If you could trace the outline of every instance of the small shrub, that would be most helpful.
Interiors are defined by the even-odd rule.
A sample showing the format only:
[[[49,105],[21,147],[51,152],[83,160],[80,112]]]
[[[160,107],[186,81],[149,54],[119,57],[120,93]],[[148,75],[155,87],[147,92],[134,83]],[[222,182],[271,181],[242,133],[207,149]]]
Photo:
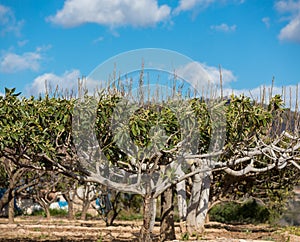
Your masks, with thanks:
[[[50,215],[53,216],[66,216],[68,215],[68,211],[67,211],[63,209],[50,209]]]
[[[33,211],[31,215],[29,216],[45,216],[45,214],[44,210],[40,209],[42,210],[37,210]]]
[[[182,241],[186,241],[189,240],[189,234],[190,233],[186,232],[181,235],[181,239]]]
[[[271,218],[271,214],[268,209],[264,206],[258,204],[254,199],[250,201],[243,204],[238,204],[233,202],[229,202],[224,204],[219,204],[212,208],[209,214],[210,216],[210,220],[225,223],[251,223],[255,224],[269,222]]]
[[[135,213],[134,211],[130,210],[123,210],[118,214],[117,218],[121,220],[128,221],[138,220],[143,219],[143,215],[139,213]]]

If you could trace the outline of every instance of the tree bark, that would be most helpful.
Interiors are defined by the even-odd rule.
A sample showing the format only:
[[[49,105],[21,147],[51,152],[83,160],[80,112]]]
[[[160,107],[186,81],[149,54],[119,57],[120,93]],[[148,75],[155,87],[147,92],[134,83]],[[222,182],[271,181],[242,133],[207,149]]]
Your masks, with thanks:
[[[151,194],[150,195],[149,193],[144,196],[143,216],[143,225],[140,232],[140,237],[139,241],[142,242],[150,242],[152,241],[151,236],[151,222],[153,214],[153,201],[154,199]]]
[[[51,219],[50,209],[49,206],[45,205],[47,206],[44,206],[44,208],[46,215],[46,219],[49,220]]]
[[[153,199],[153,210],[150,226],[150,231],[153,231],[155,224],[156,215],[157,207],[157,199]]]
[[[9,202],[12,198],[12,189],[10,188],[8,188],[5,192],[3,196],[1,197],[0,202],[0,212],[7,204],[8,206]]]
[[[207,172],[203,174],[196,174],[193,178],[193,184],[191,193],[191,197],[188,209],[187,220],[186,219],[187,225],[187,230],[189,234],[200,234],[204,232],[204,227],[209,207],[209,197],[211,181],[211,172]]]
[[[68,220],[73,220],[75,219],[74,208],[74,198],[76,194],[72,189],[71,191],[67,191],[63,193],[63,196],[66,201],[67,201],[68,205]]]
[[[194,175],[192,180],[193,182],[192,190],[191,192],[191,196],[189,204],[187,211],[187,217],[186,221],[187,225],[187,232],[190,234],[198,233],[197,228],[196,218],[197,212],[197,208],[199,203],[201,190],[201,175],[199,174],[195,174],[197,175]]]
[[[187,182],[183,181],[177,184],[176,183],[177,198],[178,208],[180,223],[180,227],[181,233],[187,232],[186,231],[186,222],[187,210],[187,206],[186,187],[186,183]]]
[[[207,215],[209,207],[209,199],[211,180],[211,176],[210,178],[211,172],[206,172],[208,173],[203,174],[204,176],[202,180],[201,189],[200,199],[199,204],[197,210],[196,220],[197,230],[198,231],[201,233],[205,232],[204,231],[204,227],[206,220]]]
[[[68,219],[70,220],[74,220],[75,216],[74,215],[74,206],[73,206],[74,204],[72,200],[67,200],[68,204]]]
[[[174,209],[173,200],[174,202],[173,195],[173,187],[172,187],[168,189],[161,195],[161,214],[160,235],[160,241],[172,240],[176,239],[175,233],[174,222]]]
[[[9,200],[8,207],[8,222],[9,224],[13,224],[14,222],[14,214],[15,216],[14,211],[14,207],[15,209],[14,202],[14,195],[10,201]]]
[[[83,201],[83,203],[81,215],[81,220],[86,220],[87,216],[87,211],[90,205],[90,202],[88,201]]]

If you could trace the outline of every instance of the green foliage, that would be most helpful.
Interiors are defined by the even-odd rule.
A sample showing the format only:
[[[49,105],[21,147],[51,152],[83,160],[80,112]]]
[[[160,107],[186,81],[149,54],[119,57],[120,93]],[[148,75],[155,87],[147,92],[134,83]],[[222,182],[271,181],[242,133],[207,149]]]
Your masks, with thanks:
[[[50,213],[51,216],[60,217],[64,217],[68,215],[68,212],[66,210],[62,209],[50,209],[52,208],[49,209]],[[46,217],[46,215],[45,211],[41,209],[42,210],[37,210],[32,213],[31,216],[41,216]]]
[[[292,226],[284,228],[284,231],[288,231],[290,233],[295,235],[300,236],[300,227]]]
[[[50,215],[53,216],[60,216],[58,217],[63,216],[67,216],[68,214],[68,212],[66,210],[62,209],[50,209]]]
[[[186,232],[181,235],[181,239],[182,241],[186,241],[189,240],[189,234],[190,233]]]
[[[254,200],[247,202],[243,204],[233,203],[235,202],[230,202],[223,204],[219,204],[215,206],[211,209],[209,214],[211,221],[216,221],[224,223],[250,223],[255,224],[268,222],[271,218],[271,215],[268,209],[264,206],[260,205]]]
[[[271,112],[263,106],[259,104],[257,104],[248,97],[243,96],[237,97],[231,95],[229,104],[227,105],[226,114],[227,127],[226,131],[228,155],[224,158],[229,158],[239,145],[240,148],[248,147],[248,148],[252,147],[256,145],[255,141],[257,136],[267,133],[269,129],[272,124],[273,116]]]
[[[55,164],[59,163],[73,172],[78,172],[76,152],[71,134],[95,129],[100,147],[111,164],[137,173],[137,169],[131,161],[131,156],[138,160],[145,159],[148,170],[157,158],[146,156],[149,150],[159,151],[162,155],[157,165],[156,169],[174,160],[177,154],[173,149],[185,138],[185,149],[194,154],[202,154],[207,153],[211,140],[212,133],[225,123],[226,131],[225,153],[219,158],[226,163],[238,150],[256,147],[258,137],[263,137],[266,143],[271,143],[275,130],[271,127],[277,122],[282,122],[284,111],[282,99],[277,95],[272,98],[268,106],[261,105],[244,96],[231,96],[229,100],[222,101],[220,105],[208,104],[200,98],[195,98],[188,100],[168,100],[164,103],[148,103],[138,107],[133,106],[129,103],[124,102],[123,97],[120,93],[101,94],[98,103],[93,97],[84,96],[84,102],[57,98],[47,96],[43,98],[20,98],[20,93],[15,93],[15,89],[5,89],[5,96],[0,98],[0,158],[9,159],[20,167],[26,166],[52,170]],[[284,171],[279,171],[275,169],[264,174],[252,174],[238,178],[229,177],[222,171],[215,172],[212,190],[212,196],[217,197],[216,193],[225,196],[230,193],[235,200],[248,194],[261,196],[268,206],[269,211],[279,211],[299,177],[299,171],[289,168]],[[79,105],[80,119],[73,121],[82,130],[76,130],[76,125],[72,127],[72,118],[75,114],[73,109],[75,104]],[[270,162],[267,156],[258,157],[259,163],[256,167],[262,166]],[[1,183],[5,182],[7,175],[0,165]],[[89,148],[89,137],[84,137],[87,141],[80,144],[82,148]],[[231,168],[242,168],[244,165],[231,165]],[[169,179],[173,176],[173,171],[168,172]],[[225,111],[226,121],[221,119]],[[220,121],[212,123],[212,119]],[[62,185],[60,189],[68,189]]]
[[[62,149],[64,144],[68,146],[70,142],[71,124],[72,100],[53,98],[48,97],[36,99],[32,97],[28,98],[20,98],[19,93],[15,94],[15,89],[6,89],[5,97],[0,97],[0,157],[6,156],[16,164],[22,165],[35,164],[39,166],[45,166],[49,165],[43,157],[45,156],[57,162],[62,161],[62,156],[66,156],[69,149]]]
[[[124,221],[130,221],[139,220],[143,219],[143,215],[140,213],[135,213],[134,211],[130,210],[122,210],[119,214],[117,218]]]

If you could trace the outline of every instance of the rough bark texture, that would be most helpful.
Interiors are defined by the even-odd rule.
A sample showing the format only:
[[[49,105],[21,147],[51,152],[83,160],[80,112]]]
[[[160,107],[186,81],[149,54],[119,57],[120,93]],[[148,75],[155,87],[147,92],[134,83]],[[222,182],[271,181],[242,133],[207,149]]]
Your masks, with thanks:
[[[8,205],[8,220],[9,224],[13,224],[14,222],[14,207],[15,209],[14,204],[14,196],[10,201]]]
[[[176,185],[177,196],[178,210],[180,222],[180,229],[182,233],[186,232],[186,222],[187,210],[187,206],[186,187],[186,183],[187,182],[183,181],[177,184]]]
[[[168,189],[161,195],[161,214],[160,235],[160,241],[172,240],[176,239],[174,224],[174,214],[173,195],[173,191],[172,187]]]
[[[153,199],[153,209],[151,221],[150,226],[150,231],[153,231],[155,224],[156,215],[157,207],[157,199]]]
[[[5,192],[3,196],[1,197],[0,202],[0,211],[7,205],[8,205],[9,202],[12,198],[12,189],[10,188],[8,188]]]
[[[45,206],[44,208],[46,215],[46,219],[49,220],[51,219],[50,209],[49,206]]]
[[[187,228],[187,232],[190,234],[200,234],[204,232],[204,227],[209,207],[209,196],[211,181],[211,172],[207,172],[203,173],[197,174],[193,177],[193,183],[190,202],[188,207],[187,220],[186,218]]]
[[[140,237],[139,241],[142,242],[150,242],[152,241],[151,236],[151,224],[153,209],[153,200],[154,200],[151,194],[146,194],[144,198],[143,217],[143,225],[140,232]]]
[[[209,198],[211,181],[210,175],[212,174],[209,172],[208,172],[206,173],[205,173],[203,178],[202,179],[200,199],[199,204],[197,209],[196,218],[197,231],[201,233],[205,232],[204,231],[204,226],[206,221],[206,217],[208,212],[209,206]]]
[[[74,215],[74,209],[73,205],[74,205],[72,200],[67,200],[68,204],[68,219],[70,220],[74,220],[75,216]]]
[[[186,221],[187,225],[187,232],[190,234],[197,233],[197,225],[196,221],[197,209],[199,203],[201,190],[201,183],[202,183],[200,174],[197,174],[193,176],[193,184],[191,194],[191,196],[187,212],[187,217]]]
[[[69,220],[73,220],[75,219],[74,208],[74,199],[76,194],[72,189],[71,191],[72,187],[71,189],[63,193],[63,196],[66,201],[67,201],[68,205],[68,218]]]
[[[89,201],[85,201],[83,204],[81,214],[81,220],[86,220],[87,214],[88,209],[90,205],[90,202]]]

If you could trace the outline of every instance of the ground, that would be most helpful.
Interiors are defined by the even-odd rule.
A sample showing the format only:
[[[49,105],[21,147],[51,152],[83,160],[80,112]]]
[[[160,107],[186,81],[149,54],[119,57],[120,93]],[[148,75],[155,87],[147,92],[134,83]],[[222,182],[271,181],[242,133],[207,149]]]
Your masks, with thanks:
[[[0,241],[23,242],[42,241],[46,242],[62,241],[66,242],[75,241],[97,242],[110,241],[137,241],[142,221],[117,221],[115,226],[106,227],[104,222],[100,220],[82,221],[78,220],[74,221],[69,221],[65,219],[54,218],[49,221],[42,217],[17,217],[14,224],[7,224],[7,219],[0,219]],[[217,223],[210,223],[206,225],[206,231],[203,235],[196,237],[183,237],[179,230],[179,225],[176,223],[176,231],[177,241],[201,241],[244,242],[257,241],[300,242],[300,236],[293,235],[285,229],[271,227],[264,225],[257,226],[251,225],[228,225]],[[154,230],[154,241],[158,241],[159,235],[158,222]]]

